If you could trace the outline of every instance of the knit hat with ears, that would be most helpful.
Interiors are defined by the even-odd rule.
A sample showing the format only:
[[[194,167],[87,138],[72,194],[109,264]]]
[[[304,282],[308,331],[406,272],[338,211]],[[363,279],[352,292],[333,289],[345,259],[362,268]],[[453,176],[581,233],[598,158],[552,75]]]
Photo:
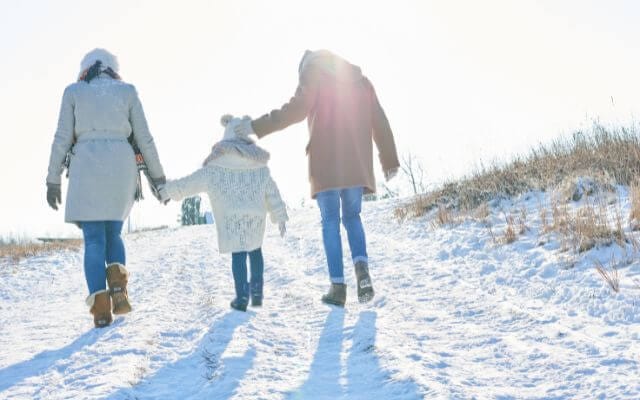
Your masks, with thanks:
[[[87,53],[82,60],[80,64],[80,71],[79,76],[81,76],[83,72],[92,66],[97,61],[101,61],[102,70],[109,68],[116,73],[120,72],[119,71],[119,65],[116,56],[104,49],[96,48]]]
[[[202,165],[206,165],[211,162],[224,156],[229,156],[243,158],[253,163],[264,165],[268,162],[270,155],[266,150],[259,147],[253,139],[249,138],[246,139],[237,137],[234,131],[234,127],[251,117],[245,116],[241,119],[225,113],[221,118],[221,123],[225,128],[223,138],[213,145],[211,152],[204,161]]]
[[[239,138],[235,133],[234,128],[238,125],[242,123],[244,119],[249,119],[251,117],[245,116],[241,119],[233,116],[229,114],[226,114],[221,117],[221,124],[225,128],[223,136],[222,141],[241,141],[251,143],[255,143],[251,138],[243,139]]]

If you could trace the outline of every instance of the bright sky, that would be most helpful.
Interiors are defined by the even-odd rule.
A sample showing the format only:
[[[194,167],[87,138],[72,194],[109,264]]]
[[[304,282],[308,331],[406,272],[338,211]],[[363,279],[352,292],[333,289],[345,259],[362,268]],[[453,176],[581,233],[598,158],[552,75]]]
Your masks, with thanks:
[[[63,89],[77,77],[81,57],[95,47],[105,47],[119,57],[122,78],[137,87],[168,178],[176,178],[194,171],[223,132],[218,120],[223,113],[258,116],[286,102],[295,91],[298,63],[305,49],[329,49],[360,66],[374,84],[392,126],[401,156],[411,151],[424,165],[429,183],[468,173],[482,161],[505,160],[533,146],[586,126],[595,118],[612,124],[637,123],[640,110],[640,23],[640,3],[633,0],[570,0],[397,1],[264,1],[258,0],[200,1],[114,0],[103,2],[30,0],[7,0],[0,2],[0,111],[0,174],[0,235],[79,235],[78,229],[63,222],[63,211],[53,212],[46,204],[44,182]],[[286,201],[293,207],[309,201],[305,147],[307,138],[306,125],[302,122],[259,142],[272,153],[271,171]],[[150,226],[175,223],[180,205],[160,206],[145,188],[148,199],[133,208],[133,225]],[[376,176],[382,176],[379,164],[375,163]]]

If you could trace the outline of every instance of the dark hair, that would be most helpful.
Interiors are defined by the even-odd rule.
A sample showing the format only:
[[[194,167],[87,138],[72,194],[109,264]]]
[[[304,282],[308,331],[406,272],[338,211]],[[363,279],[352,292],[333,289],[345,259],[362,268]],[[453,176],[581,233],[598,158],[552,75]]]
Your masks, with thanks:
[[[102,73],[105,73],[114,79],[121,80],[120,76],[110,67],[105,68],[107,69],[101,70],[102,61],[98,60],[92,66],[87,69],[86,73],[81,79],[88,83]]]

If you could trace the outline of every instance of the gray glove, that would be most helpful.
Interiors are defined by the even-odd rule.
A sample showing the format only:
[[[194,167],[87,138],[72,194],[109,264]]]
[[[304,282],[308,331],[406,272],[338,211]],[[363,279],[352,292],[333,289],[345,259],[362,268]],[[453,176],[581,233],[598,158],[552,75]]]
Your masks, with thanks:
[[[169,196],[164,185],[160,185],[158,188],[159,198],[158,198],[161,203],[165,205],[170,201],[170,197]]]
[[[162,202],[164,202],[163,201],[159,192],[160,188],[164,186],[166,183],[166,179],[165,175],[157,178],[151,178],[151,191],[154,196],[158,200]],[[163,203],[166,204],[166,202]]]
[[[47,183],[47,201],[50,207],[55,210],[58,210],[58,204],[61,204],[61,184],[55,184]]]

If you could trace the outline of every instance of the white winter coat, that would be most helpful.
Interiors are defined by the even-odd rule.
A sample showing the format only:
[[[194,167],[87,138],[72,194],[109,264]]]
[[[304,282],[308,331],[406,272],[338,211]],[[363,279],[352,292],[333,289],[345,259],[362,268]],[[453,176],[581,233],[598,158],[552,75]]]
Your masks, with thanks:
[[[69,85],[64,91],[57,129],[52,146],[48,170],[47,183],[60,184],[65,155],[74,143],[69,173],[69,180],[65,211],[65,222],[114,220],[123,221],[128,215],[133,205],[137,179],[137,170],[133,150],[127,139],[132,132],[145,159],[151,176],[155,178],[164,176],[153,139],[149,131],[142,107],[134,86],[101,74],[89,83],[83,81]]]
[[[173,200],[180,200],[198,193],[207,192],[211,203],[218,237],[218,245],[220,253],[251,251],[261,247],[265,230],[266,215],[268,211],[273,223],[286,222],[288,218],[285,205],[267,167],[267,160],[250,159],[237,152],[216,152],[214,146],[214,151],[204,166],[192,174],[181,179],[168,181],[165,188],[169,197]]]

